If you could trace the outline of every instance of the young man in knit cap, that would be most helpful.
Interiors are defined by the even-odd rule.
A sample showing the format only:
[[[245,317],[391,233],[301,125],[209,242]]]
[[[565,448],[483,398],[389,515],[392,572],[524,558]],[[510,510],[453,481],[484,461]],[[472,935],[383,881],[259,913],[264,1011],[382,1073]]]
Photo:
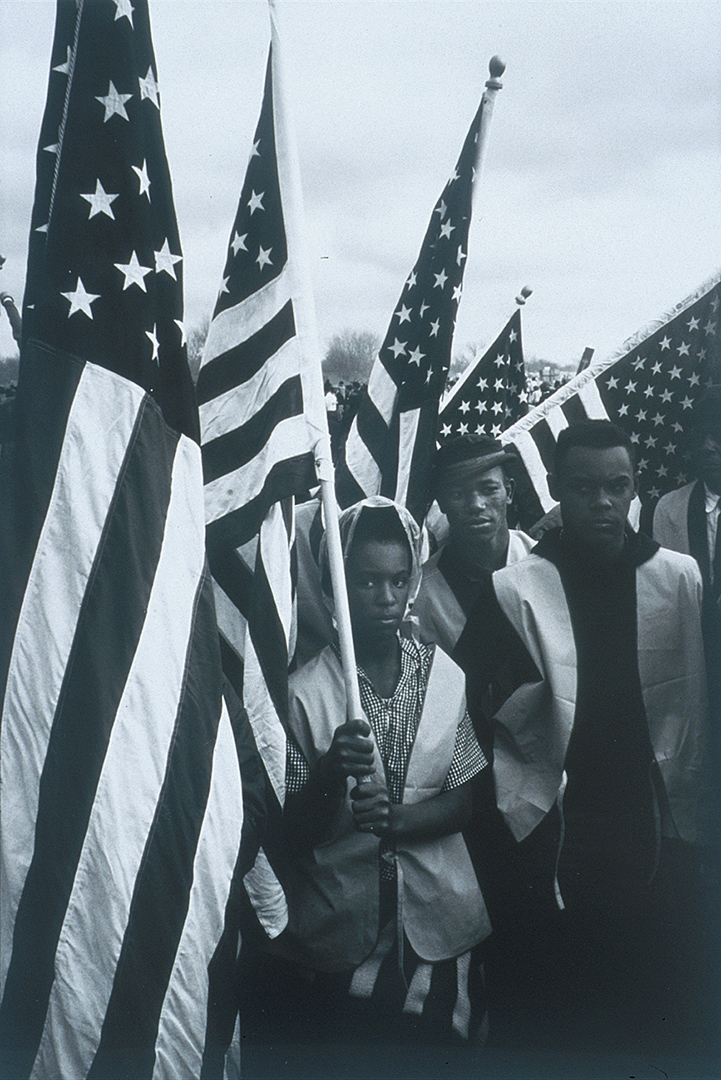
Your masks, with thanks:
[[[432,492],[448,521],[449,535],[443,546],[424,566],[421,586],[412,610],[423,638],[437,643],[451,655],[481,588],[481,584],[494,571],[525,556],[534,543],[525,533],[508,528],[507,509],[512,500],[514,483],[507,470],[508,463],[515,459],[498,441],[487,435],[465,435],[446,441],[437,452],[433,469]]]
[[[465,660],[453,653],[470,613],[494,571],[526,557],[534,542],[526,533],[508,528],[507,511],[513,497],[514,483],[507,470],[515,457],[489,435],[470,434],[447,440],[437,452],[432,473],[432,493],[449,523],[447,542],[424,565],[421,586],[411,612],[422,640],[434,641],[455,658],[468,676]],[[474,782],[474,814],[464,833],[495,931],[502,931],[511,910],[508,899],[514,876],[518,874],[516,845],[495,804],[491,770],[484,771]],[[491,714],[490,702],[483,700],[484,710],[475,710],[473,720],[480,743],[490,760],[493,738],[482,716]],[[493,941],[487,957],[487,972],[492,985],[494,977]]]

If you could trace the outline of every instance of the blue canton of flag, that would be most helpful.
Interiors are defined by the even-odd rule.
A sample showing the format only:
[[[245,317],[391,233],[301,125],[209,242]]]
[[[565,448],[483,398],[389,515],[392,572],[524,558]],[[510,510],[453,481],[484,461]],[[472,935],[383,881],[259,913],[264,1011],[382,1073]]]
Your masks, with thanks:
[[[518,478],[517,495],[523,526],[529,528],[554,505],[545,478],[551,468],[555,441],[560,430],[579,419],[610,419],[626,429],[637,450],[640,502],[650,511],[663,494],[688,482],[688,431],[696,402],[708,385],[719,379],[721,358],[721,323],[719,316],[721,289],[718,276],[703,285],[667,315],[635,334],[619,351],[601,363],[593,363],[503,433],[503,442],[514,443],[526,472]]]
[[[308,396],[301,371],[297,305],[294,301],[278,168],[271,58],[268,64],[263,103],[228,249],[227,260],[198,378],[209,552],[215,576],[216,556],[246,543],[256,535],[270,505],[287,496],[306,493],[316,483],[312,435],[305,415]]]
[[[485,103],[484,97],[472,123],[454,171],[434,209],[415,267],[407,279],[345,444],[335,475],[340,506],[347,506],[368,495],[381,493],[408,507],[420,521],[427,510],[429,465],[435,444],[439,402],[449,369],[452,342],[466,259],[479,131]]]
[[[516,310],[500,335],[479,360],[471,362],[442,401],[440,409],[438,440],[440,444],[448,438],[466,434],[487,434],[499,439],[502,432],[528,411],[524,361],[521,336],[520,310]]]
[[[146,4],[131,5],[128,0],[101,0],[97,3],[59,1],[53,61],[37,159],[37,183],[32,219],[23,317],[24,339],[37,338],[77,356],[89,356],[153,394],[173,426],[198,440],[197,411],[186,357],[183,318],[182,257],[160,120],[160,97]],[[106,20],[111,23],[112,48],[108,50]]]

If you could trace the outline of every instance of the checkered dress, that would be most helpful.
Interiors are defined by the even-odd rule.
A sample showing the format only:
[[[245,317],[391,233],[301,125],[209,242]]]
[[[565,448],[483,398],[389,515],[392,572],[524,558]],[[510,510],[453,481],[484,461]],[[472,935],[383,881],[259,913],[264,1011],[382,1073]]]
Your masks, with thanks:
[[[395,1038],[422,1031],[441,1042],[448,1038],[483,1042],[487,1031],[487,1015],[480,947],[453,958],[431,964],[420,959],[403,933],[399,938],[396,916],[396,867],[392,843],[384,840],[379,844],[379,869],[381,928],[378,942],[372,954],[351,974],[312,973],[316,989],[336,1002],[346,998],[354,1021],[364,1020],[377,1035],[382,1032]],[[377,694],[364,670],[358,668],[361,703],[374,735],[384,764],[390,800],[401,803],[408,764],[423,706],[433,654],[433,647],[400,637],[401,673],[393,694],[386,699]],[[457,729],[451,766],[441,791],[447,792],[466,783],[489,765],[466,712]],[[292,795],[300,791],[309,778],[310,768],[296,742],[289,737],[287,748],[287,792]]]
[[[373,730],[386,771],[386,781],[391,802],[401,803],[409,757],[416,735],[426,691],[433,653],[433,647],[400,637],[401,655],[401,672],[396,688],[390,697],[384,698],[377,694],[363,668],[357,667],[362,708]],[[452,762],[442,790],[449,791],[463,785],[489,764],[477,741],[467,710],[457,730]],[[286,787],[288,794],[297,794],[303,787],[311,774],[308,763],[293,738],[289,736],[287,748]]]

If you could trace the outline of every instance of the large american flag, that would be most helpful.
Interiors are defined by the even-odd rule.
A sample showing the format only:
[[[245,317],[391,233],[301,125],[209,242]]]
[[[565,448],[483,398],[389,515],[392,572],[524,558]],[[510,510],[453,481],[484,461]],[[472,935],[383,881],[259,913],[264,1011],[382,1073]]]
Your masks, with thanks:
[[[19,376],[17,450],[2,476],[0,680],[0,994],[0,1075],[40,1077],[223,1075],[224,1049],[213,1035],[228,1026],[228,1012],[217,1012],[238,936],[226,922],[242,828],[242,789],[233,733],[221,696],[221,675],[212,589],[205,559],[202,477],[197,415],[185,351],[182,318],[182,259],[162,138],[158,84],[146,0],[59,0],[46,107],[37,160]]]
[[[720,273],[667,313],[637,333],[607,359],[590,365],[503,433],[502,441],[514,444],[522,463],[517,490],[517,501],[524,527],[530,527],[555,504],[548,489],[546,477],[551,468],[555,441],[560,430],[580,419],[610,419],[626,429],[637,450],[640,493],[644,521],[662,495],[688,482],[688,430],[696,402],[710,383],[721,381],[721,277]]]
[[[499,439],[502,432],[528,411],[525,371],[522,345],[520,311],[517,309],[495,341],[477,361],[471,361],[442,401],[440,407],[438,441],[442,443],[448,438],[466,434],[487,434]]]
[[[427,509],[428,472],[435,445],[439,402],[450,366],[451,348],[466,259],[480,127],[487,99],[485,94],[468,132],[456,167],[435,207],[416,263],[406,282],[374,365],[335,472],[339,503],[345,507],[366,496],[381,493],[408,507],[420,522]]]
[[[273,841],[285,795],[285,717],[288,703],[287,670],[295,649],[295,597],[296,573],[293,496],[306,496],[315,483],[315,444],[327,434],[314,311],[303,250],[302,207],[296,151],[285,103],[277,15],[271,3],[272,40],[261,110],[230,240],[224,274],[206,344],[198,381],[202,435],[208,553],[214,582],[224,669],[246,708],[274,795],[269,807],[268,843],[244,883],[263,927],[273,937],[282,930],[287,920],[284,895],[268,859],[276,869],[279,846]]]

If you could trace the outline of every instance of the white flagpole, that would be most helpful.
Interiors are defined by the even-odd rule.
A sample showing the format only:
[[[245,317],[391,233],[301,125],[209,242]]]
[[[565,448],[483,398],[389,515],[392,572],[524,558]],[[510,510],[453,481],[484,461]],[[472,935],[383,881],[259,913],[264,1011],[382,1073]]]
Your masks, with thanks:
[[[330,574],[332,583],[336,621],[348,706],[348,719],[364,719],[360,697],[342,548],[339,528],[337,503],[335,494],[334,469],[330,452],[330,442],[321,439],[316,446],[316,470],[320,484],[326,535]]]
[[[283,130],[283,141],[287,155],[286,186],[282,192],[288,245],[289,261],[293,266],[295,282],[294,295],[303,298],[294,308],[298,335],[302,338],[305,354],[309,359],[303,374],[303,386],[306,403],[306,415],[309,425],[317,431],[318,438],[315,447],[316,471],[320,485],[334,603],[348,707],[348,719],[363,719],[358,682],[343,557],[340,537],[329,432],[324,401],[322,372],[313,296],[303,233],[303,205],[297,149],[287,103],[290,99],[285,87],[286,71],[279,30],[279,6],[275,0],[268,0],[271,20],[272,64],[276,127]]]
[[[483,106],[479,128],[476,155],[473,191],[473,198],[476,198],[478,187],[477,183],[486,153],[489,133],[495,99],[502,86],[501,77],[505,70],[506,64],[495,54],[489,62],[489,72],[490,78],[485,82],[486,89],[482,98]]]

